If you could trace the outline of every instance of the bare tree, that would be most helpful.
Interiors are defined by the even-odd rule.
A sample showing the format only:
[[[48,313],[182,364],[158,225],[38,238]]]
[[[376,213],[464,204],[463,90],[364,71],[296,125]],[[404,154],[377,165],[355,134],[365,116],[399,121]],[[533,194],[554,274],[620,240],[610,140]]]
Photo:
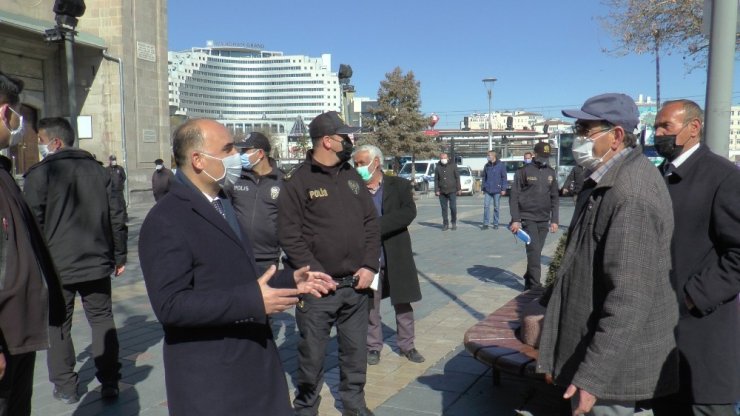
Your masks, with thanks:
[[[656,99],[660,106],[660,53],[681,54],[687,61],[687,70],[706,65],[708,46],[708,39],[702,35],[703,0],[602,0],[603,4],[608,7],[610,13],[600,18],[602,24],[612,35],[616,42],[616,48],[604,51],[617,55],[653,53],[656,60]]]

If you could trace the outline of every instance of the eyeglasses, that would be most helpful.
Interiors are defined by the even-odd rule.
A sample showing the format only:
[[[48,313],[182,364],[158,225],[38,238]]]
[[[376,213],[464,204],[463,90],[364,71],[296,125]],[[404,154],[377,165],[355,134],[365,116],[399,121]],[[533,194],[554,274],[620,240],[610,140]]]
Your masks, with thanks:
[[[589,138],[597,134],[611,130],[613,128],[612,126],[606,127],[602,126],[599,130],[595,131],[591,131],[595,128],[592,126],[590,127],[585,125],[579,124],[574,124],[573,128],[573,132],[574,132],[576,136],[580,136],[582,137]]]

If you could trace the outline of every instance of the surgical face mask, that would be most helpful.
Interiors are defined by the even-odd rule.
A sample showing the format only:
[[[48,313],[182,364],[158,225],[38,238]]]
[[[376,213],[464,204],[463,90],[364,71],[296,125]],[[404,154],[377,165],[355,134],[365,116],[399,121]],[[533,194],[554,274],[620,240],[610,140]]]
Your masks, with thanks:
[[[224,169],[224,173],[219,178],[215,178],[208,173],[205,169],[203,171],[206,175],[217,183],[222,187],[227,183],[234,184],[241,176],[242,163],[238,152],[223,158],[218,158],[201,152],[204,156],[221,161]]]
[[[603,159],[612,151],[611,147],[603,156],[597,158],[593,154],[593,149],[594,141],[599,138],[604,134],[608,133],[611,129],[600,132],[592,139],[587,136],[578,136],[574,139],[572,151],[576,163],[588,170],[593,171],[603,162]]]
[[[445,159],[440,159],[440,162],[442,165],[446,165],[448,163],[448,159],[444,158]]]
[[[247,170],[252,170],[257,163],[259,163],[259,160],[254,163],[251,162],[250,157],[256,153],[258,152],[256,151],[255,151],[250,154],[250,153],[245,152],[240,155],[240,159],[242,167],[242,169]]]
[[[47,157],[48,155],[54,153],[49,151],[48,146],[47,144],[39,144],[38,147],[39,152],[42,159]]]
[[[7,121],[3,120],[3,125],[9,130],[10,134],[9,146],[14,146],[19,144],[22,140],[25,134],[25,128],[24,119],[22,115],[18,113],[9,106],[8,107],[11,112],[15,114],[19,119],[19,126],[15,129],[11,129],[11,128]]]
[[[369,168],[372,164],[372,161],[371,164],[366,166],[360,166],[356,167],[356,170],[363,180],[363,181],[368,182],[372,177],[374,173],[377,169],[377,165],[371,172]]]
[[[117,161],[114,160],[114,161],[109,162],[111,163],[111,166],[117,166]]]
[[[525,164],[528,164],[532,163],[532,159],[528,158],[525,158],[524,161]]]
[[[155,168],[157,171],[161,171],[163,169],[163,165],[156,165]]]
[[[684,146],[682,145],[676,145],[676,139],[677,135],[656,135],[654,138],[654,143],[656,151],[659,155],[665,158],[669,161],[673,161],[683,152]]]

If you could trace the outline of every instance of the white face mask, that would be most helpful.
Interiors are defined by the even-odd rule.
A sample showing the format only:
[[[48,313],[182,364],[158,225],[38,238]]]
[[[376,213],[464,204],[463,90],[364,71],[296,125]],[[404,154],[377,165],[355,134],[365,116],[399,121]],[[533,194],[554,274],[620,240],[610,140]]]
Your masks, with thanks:
[[[161,171],[163,169],[163,165],[156,165],[155,168],[157,171]]]
[[[594,141],[611,130],[611,129],[602,132],[592,139],[584,136],[578,136],[574,139],[572,151],[576,163],[588,170],[593,171],[602,163],[604,158],[611,152],[611,148],[603,155],[597,158],[593,154],[593,149]]]
[[[14,146],[19,144],[22,140],[25,134],[25,128],[24,119],[22,115],[18,113],[9,106],[8,107],[11,112],[15,114],[19,119],[19,126],[15,129],[11,129],[7,121],[3,120],[3,125],[9,130],[10,134],[9,146]]]
[[[205,169],[203,171],[207,176],[219,184],[222,188],[226,182],[233,184],[240,178],[242,166],[240,155],[238,152],[220,159],[202,152],[200,153],[212,159],[220,160],[224,168],[224,173],[219,178],[215,178],[208,173]]]
[[[442,165],[446,165],[448,163],[448,159],[444,158],[446,159],[441,159],[440,162]]]
[[[49,152],[48,146],[47,144],[39,144],[38,147],[39,152],[42,159],[46,158],[46,157],[54,152],[50,151]]]

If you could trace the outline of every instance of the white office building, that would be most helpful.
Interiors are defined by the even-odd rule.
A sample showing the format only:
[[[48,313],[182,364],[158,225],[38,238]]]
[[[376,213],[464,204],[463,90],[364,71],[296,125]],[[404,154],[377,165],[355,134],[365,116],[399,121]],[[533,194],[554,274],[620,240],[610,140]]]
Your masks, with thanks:
[[[195,47],[188,51],[168,53],[169,87],[169,104],[179,114],[189,117],[205,117],[217,119],[236,132],[247,133],[254,130],[268,131],[281,139],[285,138],[299,116],[307,124],[317,115],[327,111],[340,111],[341,89],[337,74],[331,70],[331,54],[323,54],[318,58],[301,55],[285,55],[279,51],[268,51],[258,44],[227,44],[217,45],[209,40],[206,47]]]

